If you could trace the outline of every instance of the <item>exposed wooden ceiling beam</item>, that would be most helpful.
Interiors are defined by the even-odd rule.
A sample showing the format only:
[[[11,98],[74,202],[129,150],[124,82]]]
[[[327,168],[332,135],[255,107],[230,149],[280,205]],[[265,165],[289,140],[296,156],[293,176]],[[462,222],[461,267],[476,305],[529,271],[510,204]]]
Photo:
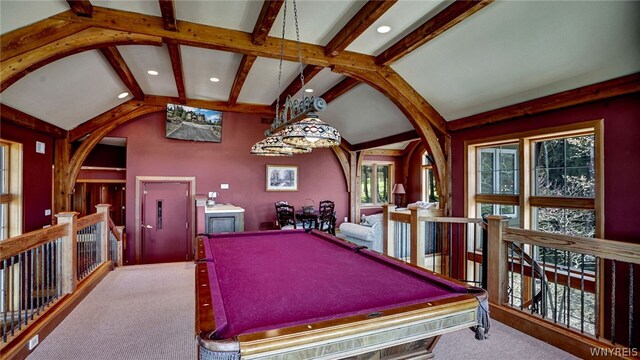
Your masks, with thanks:
[[[155,96],[145,96],[144,101],[130,100],[81,124],[75,128],[69,131],[69,140],[73,141],[77,140],[94,131],[116,120],[126,114],[138,108],[146,106],[163,107],[168,103],[181,103],[180,99],[175,97]],[[241,103],[230,107],[226,101],[213,101],[193,99],[186,99],[182,104],[193,107],[222,111],[255,114],[260,114],[273,116],[273,110],[266,105]]]
[[[112,46],[137,44],[138,45],[162,45],[162,37],[160,37],[122,31],[90,27],[56,41],[39,47],[2,61],[0,69],[0,93],[8,87],[23,77],[43,66],[68,56],[89,50]],[[80,18],[69,12],[74,18],[92,20],[84,18]],[[14,37],[10,36],[6,38],[10,40]]]
[[[375,0],[369,0],[329,42],[325,47],[325,54],[328,56],[335,56],[350,45],[354,40],[366,30],[393,5],[398,1],[396,0],[389,0],[385,1]]]
[[[68,3],[71,9],[76,15],[86,17],[92,17],[93,10],[93,6],[89,0],[67,0]]]
[[[340,147],[344,150],[348,152],[353,152],[353,145],[343,138],[341,140]]]
[[[173,0],[159,0],[159,4],[163,21],[163,29],[170,31],[177,31],[177,22],[175,14],[175,8]]]
[[[57,126],[53,125],[33,116],[20,111],[4,104],[0,104],[0,116],[3,121],[7,121],[22,127],[48,134],[56,138],[63,138],[67,136],[67,131]]]
[[[297,75],[296,77],[279,96],[281,105],[288,95],[292,96],[298,92],[302,87],[302,84],[299,77]],[[303,74],[306,84],[312,79],[321,71],[325,68],[318,66],[310,65],[306,65],[303,70]],[[271,104],[271,107],[275,109],[276,101]]]
[[[352,89],[361,82],[351,77],[346,77],[346,78],[320,96],[328,103],[329,103],[345,93]]]
[[[237,100],[247,76],[256,58],[255,56],[248,55],[244,55],[242,58],[233,83],[228,101],[228,105],[232,106],[236,105]]]
[[[640,73],[636,73],[630,75],[563,92],[489,111],[448,122],[446,125],[447,131],[457,131],[473,127],[495,123],[513,119],[524,116],[528,116],[572,106],[610,98],[618,96],[636,93],[640,92]]]
[[[45,19],[36,23],[18,29],[0,36],[0,60],[5,62],[5,60],[61,39],[88,28],[88,25],[80,23],[70,23],[65,21],[50,19]]]
[[[403,150],[397,149],[367,149],[369,150],[364,150],[364,154],[366,155],[375,156],[391,156],[398,157],[403,156]]]
[[[171,42],[167,42],[167,46],[169,53],[170,58],[175,81],[179,99],[182,104],[186,101],[186,94],[184,78],[182,67],[181,52],[180,47],[177,43]]]
[[[76,16],[71,12],[65,12],[51,17],[51,19],[62,20],[73,23],[80,23],[104,29],[111,29],[129,32],[135,34],[141,34],[161,37],[183,45],[226,51],[276,59],[280,58],[280,38],[268,37],[263,45],[252,44],[251,33],[182,21],[177,21],[180,31],[174,32],[163,29],[163,22],[161,17],[110,9],[94,6],[93,17],[89,19]],[[325,67],[340,66],[347,69],[364,70],[376,70],[375,57],[343,50],[337,57],[326,57],[323,46],[306,43],[300,43],[303,63]],[[287,61],[298,62],[298,49],[295,41],[285,39],[283,59]]]
[[[136,100],[144,100],[144,93],[119,52],[115,46],[111,47],[100,48],[100,50],[127,88],[130,90]]]
[[[391,46],[375,58],[378,65],[388,65],[392,63],[431,40],[462,21],[489,4],[494,0],[456,0],[456,1],[427,21],[422,25]]]
[[[264,44],[280,10],[284,3],[284,0],[265,0],[251,36],[251,40],[253,44],[258,45]]]
[[[384,146],[410,140],[419,139],[420,137],[416,130],[412,130],[407,132],[398,134],[375,140],[365,142],[353,145],[352,147],[354,151],[357,151],[369,149],[376,147]]]

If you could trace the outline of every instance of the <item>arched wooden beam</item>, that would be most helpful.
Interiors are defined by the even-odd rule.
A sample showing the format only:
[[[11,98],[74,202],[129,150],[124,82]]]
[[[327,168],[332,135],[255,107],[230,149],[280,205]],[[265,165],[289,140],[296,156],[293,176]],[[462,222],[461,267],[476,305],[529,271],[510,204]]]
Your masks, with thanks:
[[[143,105],[123,115],[104,125],[91,133],[87,139],[83,142],[71,158],[65,190],[67,194],[71,194],[81,167],[87,157],[93,148],[98,144],[101,139],[118,126],[144,115],[156,112],[166,111],[166,107],[160,106],[155,106]]]
[[[434,158],[434,170],[437,180],[437,189],[439,194],[448,194],[446,158],[434,130],[430,124],[438,122],[442,117],[430,106],[419,106],[422,104],[427,104],[425,100],[420,96],[398,75],[390,68],[386,68],[384,72],[380,71],[363,71],[334,67],[333,71],[352,77],[373,87],[389,98],[406,116],[418,133],[426,148]],[[430,121],[430,116],[435,118]]]
[[[422,145],[421,141],[415,141],[411,143],[405,148],[404,154],[403,171],[404,181],[405,185],[408,182],[409,174],[410,159],[411,159],[414,153],[417,149],[422,147],[424,149]]]
[[[53,42],[31,50],[6,60],[2,61],[0,72],[0,93],[8,87],[29,73],[43,66],[62,58],[89,50],[112,46],[137,44],[138,45],[154,45],[159,46],[163,43],[161,37],[97,28],[88,28]]]
[[[350,172],[350,168],[349,161],[347,157],[341,147],[336,146],[331,148],[339,161],[344,175],[347,188],[347,192],[351,192]]]

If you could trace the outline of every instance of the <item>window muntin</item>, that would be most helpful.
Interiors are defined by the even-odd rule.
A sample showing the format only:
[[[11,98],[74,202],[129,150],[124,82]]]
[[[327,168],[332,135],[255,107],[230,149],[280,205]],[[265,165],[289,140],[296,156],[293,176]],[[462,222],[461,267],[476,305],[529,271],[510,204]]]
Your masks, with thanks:
[[[509,227],[520,227],[520,218],[519,214],[520,210],[518,205],[505,204],[485,203],[481,203],[479,202],[476,204],[477,208],[477,212],[478,216],[491,215],[496,215],[505,216],[509,218]]]
[[[22,192],[22,144],[0,139],[0,240],[21,234],[22,230],[22,200],[21,196]]]
[[[433,168],[433,163],[430,156],[425,152],[422,157],[421,175],[422,193],[422,201],[429,202],[438,202],[439,200],[436,184],[435,174]]]
[[[595,172],[594,135],[585,135],[587,136],[568,137],[536,142],[534,143],[535,159],[535,175],[533,183],[536,196],[576,197],[589,198],[595,198]]]
[[[361,205],[368,206],[379,206],[388,203],[391,196],[391,184],[393,184],[393,167],[392,163],[378,162],[365,162],[361,168]]]
[[[479,194],[503,194],[514,195],[519,193],[518,184],[518,154],[519,148],[518,144],[511,144],[507,145],[479,148],[477,171],[478,171],[477,178],[478,182],[476,192]]]
[[[468,146],[468,163],[472,181],[468,183],[467,189],[469,197],[468,216],[479,217],[483,212],[508,216],[512,227],[516,221],[521,228],[559,232],[583,236],[598,236],[602,228],[602,220],[595,211],[597,204],[601,204],[602,198],[596,191],[598,181],[602,181],[602,174],[597,174],[596,170],[601,168],[602,156],[601,120],[572,125],[495,137],[484,143],[472,144]],[[500,181],[513,163],[514,193],[509,195],[511,182]],[[517,213],[515,217],[505,205],[514,205]],[[500,156],[511,152],[511,157]]]

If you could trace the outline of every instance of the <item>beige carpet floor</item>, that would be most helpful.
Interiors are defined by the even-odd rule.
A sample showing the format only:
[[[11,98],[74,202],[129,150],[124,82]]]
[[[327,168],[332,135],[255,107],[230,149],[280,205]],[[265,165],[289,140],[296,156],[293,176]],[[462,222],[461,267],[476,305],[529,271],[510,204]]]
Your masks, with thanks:
[[[196,358],[196,344],[194,338],[194,265],[190,263],[172,263],[167,264],[130,266],[119,268],[109,274],[61,324],[42,342],[27,359],[32,360],[138,359],[173,360]],[[475,340],[470,330],[464,330],[444,335],[435,349],[435,359],[575,359],[571,355],[493,320],[489,339],[482,341]]]

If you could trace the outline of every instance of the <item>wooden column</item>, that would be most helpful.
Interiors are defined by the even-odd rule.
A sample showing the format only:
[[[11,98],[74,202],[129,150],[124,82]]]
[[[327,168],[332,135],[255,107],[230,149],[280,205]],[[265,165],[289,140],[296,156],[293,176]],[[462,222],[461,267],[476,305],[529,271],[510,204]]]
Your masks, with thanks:
[[[395,222],[390,220],[390,211],[395,210],[395,205],[382,204],[383,210],[383,253],[390,256],[393,256],[394,250],[394,242]]]
[[[75,291],[77,284],[77,228],[76,224],[78,212],[63,212],[55,215],[57,219],[58,224],[68,224],[67,233],[62,239],[61,254],[61,290],[63,294],[70,294]]]
[[[125,226],[116,226],[116,229],[119,234],[120,238],[120,239],[117,243],[117,255],[118,253],[117,266],[119,267],[123,266],[123,262],[124,250],[126,250],[126,246],[125,242],[126,240],[126,236],[124,230]]]
[[[103,219],[101,223],[97,224],[100,228],[100,263],[103,263],[107,261],[108,257],[107,253],[109,248],[108,246],[109,236],[109,209],[111,205],[107,204],[99,204],[95,206],[97,211],[95,212],[103,214]]]
[[[506,244],[503,240],[503,231],[508,225],[508,218],[504,218],[500,216],[493,215],[488,217],[488,239],[487,260],[488,272],[487,287],[490,302],[500,305],[506,302],[507,286],[507,248]]]
[[[54,213],[66,212],[71,210],[70,197],[71,194],[69,190],[68,183],[70,156],[70,144],[67,138],[55,139],[54,150]]]
[[[415,208],[410,209],[411,213],[410,232],[410,244],[411,250],[410,259],[410,263],[419,266],[424,266],[425,241],[424,234],[424,222],[419,220],[419,209]]]

